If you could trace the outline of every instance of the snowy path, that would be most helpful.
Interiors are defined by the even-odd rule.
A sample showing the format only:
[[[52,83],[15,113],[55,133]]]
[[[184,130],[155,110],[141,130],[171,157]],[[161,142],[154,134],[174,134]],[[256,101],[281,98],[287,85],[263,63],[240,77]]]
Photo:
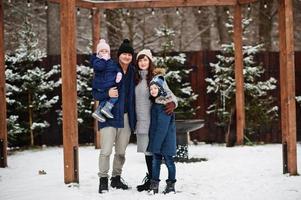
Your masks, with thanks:
[[[96,150],[92,147],[81,147],[79,152],[80,164],[80,183],[79,187],[69,187],[63,183],[63,149],[58,147],[46,148],[42,150],[33,150],[18,152],[8,158],[9,167],[4,169],[0,169],[0,200],[52,200],[56,199],[61,200],[90,200],[103,199],[118,200],[122,199],[126,200],[163,199],[174,199],[230,200],[301,200],[301,176],[290,177],[282,174],[282,149],[280,144],[228,148],[218,145],[207,145],[189,146],[189,150],[190,156],[207,158],[208,162],[192,163],[187,164],[179,163],[176,164],[178,181],[176,185],[177,194],[172,194],[166,195],[160,194],[153,196],[146,192],[138,193],[135,188],[137,184],[140,184],[145,173],[144,158],[142,154],[136,153],[136,145],[130,144],[127,150],[127,158],[124,170],[123,177],[132,188],[131,190],[125,191],[111,189],[110,192],[101,195],[97,193],[98,186],[97,167],[98,150]],[[298,144],[298,172],[301,173],[301,144]],[[161,179],[164,180],[167,172],[163,165]],[[45,175],[38,175],[38,170],[44,170],[48,173]],[[164,189],[165,183],[161,180],[160,191]]]

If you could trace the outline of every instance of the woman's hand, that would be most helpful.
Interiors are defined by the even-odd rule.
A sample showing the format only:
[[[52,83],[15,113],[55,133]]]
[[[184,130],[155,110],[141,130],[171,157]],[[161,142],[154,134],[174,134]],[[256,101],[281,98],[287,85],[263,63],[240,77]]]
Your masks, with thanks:
[[[109,92],[109,97],[113,98],[117,98],[119,94],[118,93],[117,87],[112,87],[111,89],[110,87],[108,94]]]

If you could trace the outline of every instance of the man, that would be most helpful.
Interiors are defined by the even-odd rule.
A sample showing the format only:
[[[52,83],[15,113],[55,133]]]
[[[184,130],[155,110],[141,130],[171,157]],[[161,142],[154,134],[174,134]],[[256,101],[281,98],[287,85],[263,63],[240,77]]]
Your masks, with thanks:
[[[122,73],[122,79],[118,89],[115,87],[109,89],[109,91],[104,91],[94,88],[92,92],[95,99],[101,101],[111,98],[118,97],[118,100],[112,109],[113,119],[108,118],[105,122],[100,122],[99,124],[101,135],[101,148],[99,158],[99,172],[98,174],[100,179],[99,190],[101,194],[104,190],[108,191],[108,173],[110,166],[110,156],[115,143],[115,153],[114,157],[111,181],[111,187],[118,189],[128,189],[128,187],[121,179],[122,168],[125,161],[125,151],[129,141],[131,133],[135,128],[136,123],[135,106],[135,85],[134,81],[135,73],[135,69],[132,63],[134,52],[129,40],[125,39],[118,49],[118,63]]]

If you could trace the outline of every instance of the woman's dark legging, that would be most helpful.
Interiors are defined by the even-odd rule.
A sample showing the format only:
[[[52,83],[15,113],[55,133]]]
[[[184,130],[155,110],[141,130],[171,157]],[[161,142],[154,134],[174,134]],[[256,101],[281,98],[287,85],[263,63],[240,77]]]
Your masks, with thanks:
[[[151,179],[152,175],[152,164],[153,156],[151,155],[145,155],[145,159],[148,171],[149,176]]]

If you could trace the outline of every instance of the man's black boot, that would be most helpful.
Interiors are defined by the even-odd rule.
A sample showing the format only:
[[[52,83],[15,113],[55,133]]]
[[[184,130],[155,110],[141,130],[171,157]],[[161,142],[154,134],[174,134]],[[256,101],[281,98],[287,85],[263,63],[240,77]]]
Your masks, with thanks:
[[[113,188],[126,190],[128,189],[128,185],[127,185],[121,181],[121,177],[118,175],[119,176],[112,177],[111,180],[111,187]]]
[[[103,193],[104,190],[108,191],[108,178],[106,177],[102,177],[100,178],[99,189],[99,193]]]

